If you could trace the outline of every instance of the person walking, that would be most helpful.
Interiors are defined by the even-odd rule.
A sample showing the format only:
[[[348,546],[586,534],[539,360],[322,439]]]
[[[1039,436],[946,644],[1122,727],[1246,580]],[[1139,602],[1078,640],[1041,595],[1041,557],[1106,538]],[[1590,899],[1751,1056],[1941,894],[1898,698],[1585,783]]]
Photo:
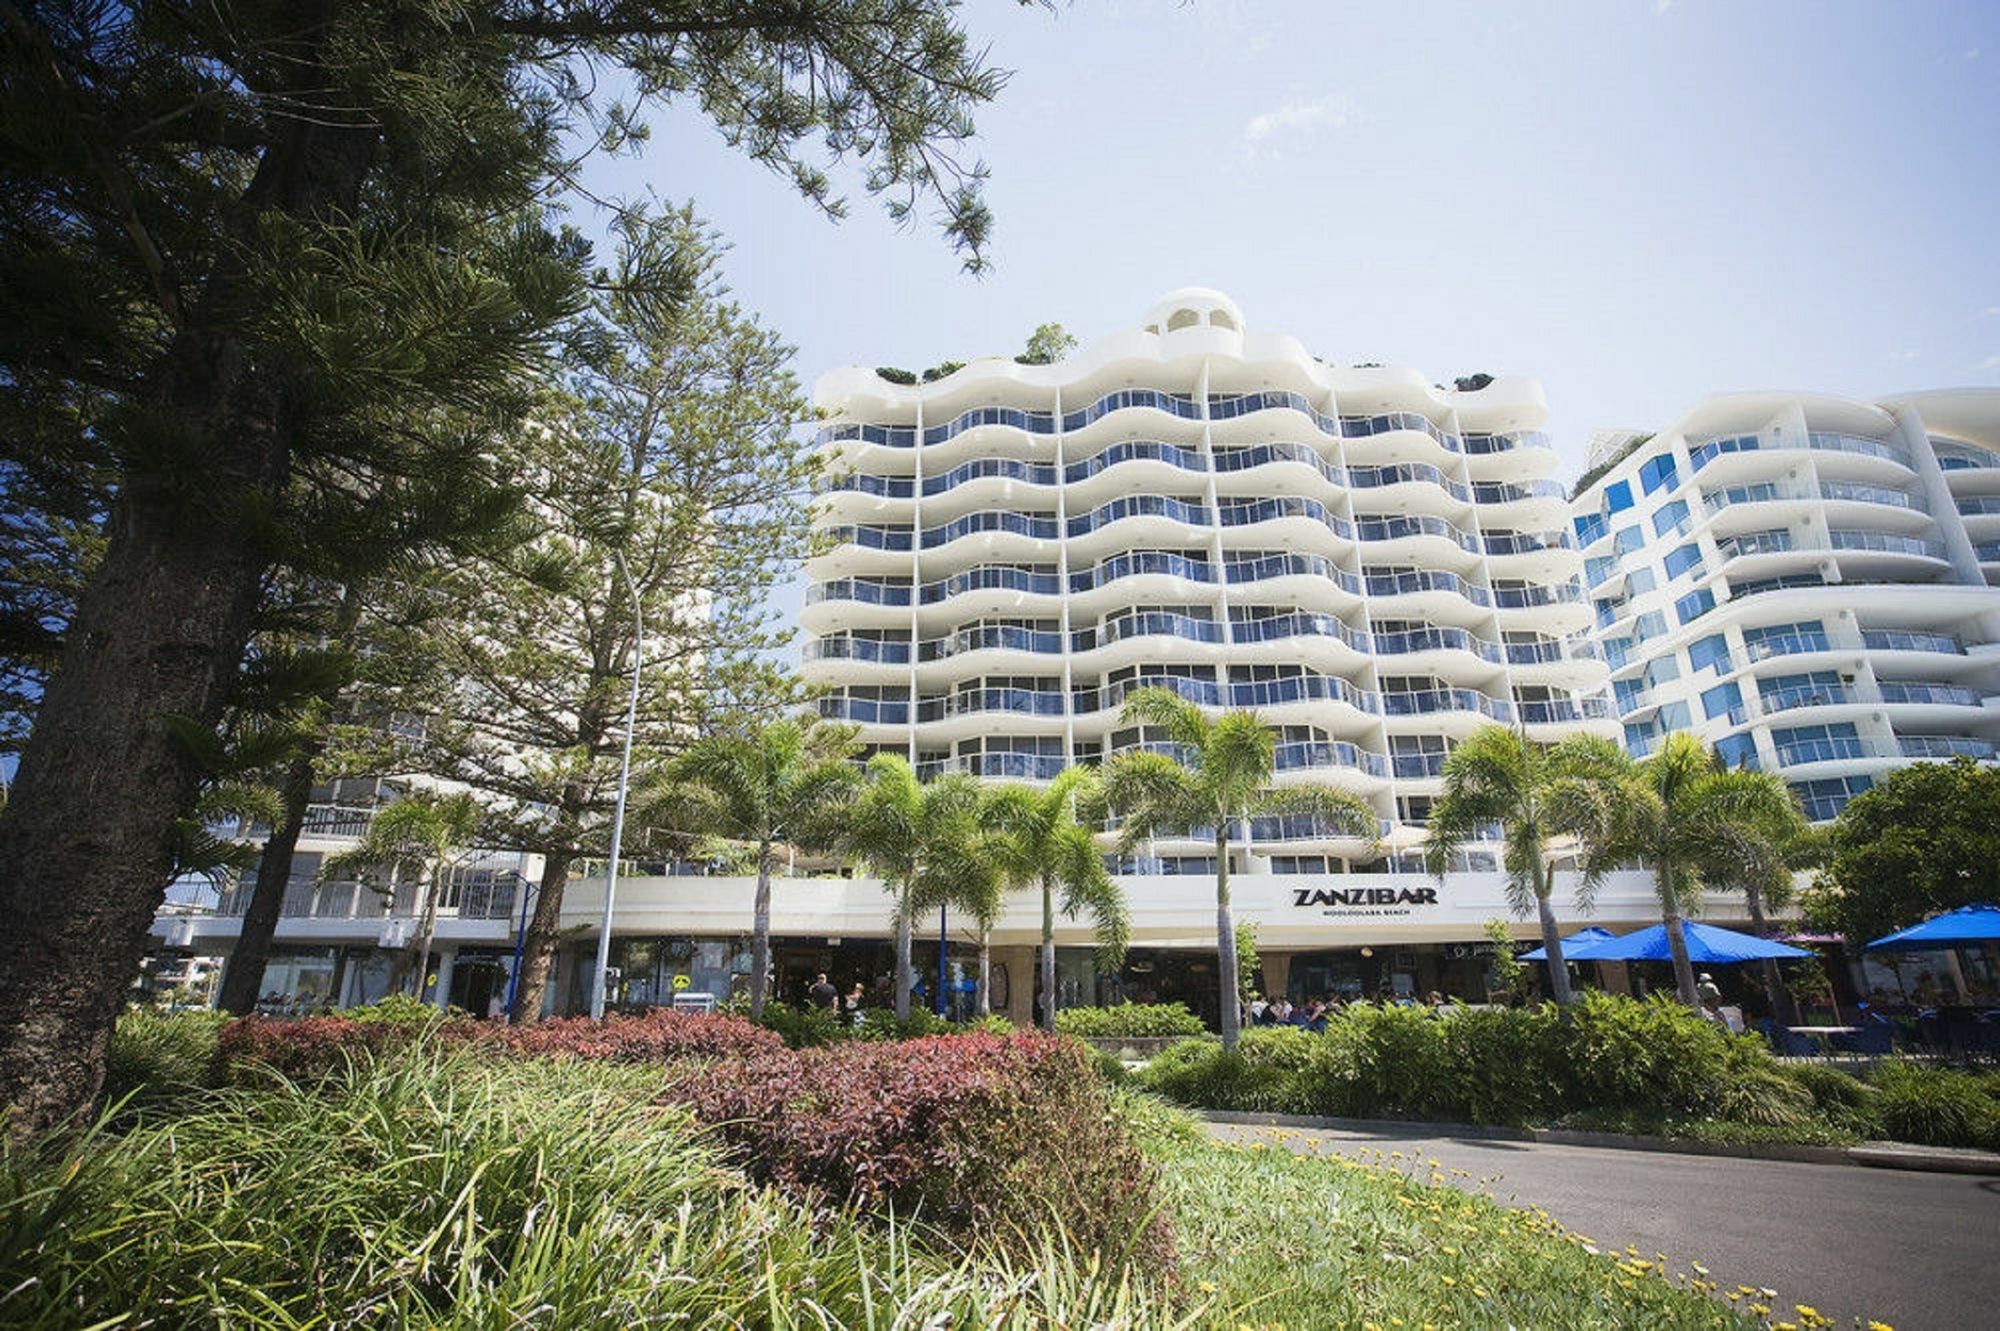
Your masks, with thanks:
[[[815,982],[808,989],[808,1000],[813,1007],[832,1011],[838,1014],[839,996],[838,991],[829,981],[827,974],[822,972],[817,974]]]

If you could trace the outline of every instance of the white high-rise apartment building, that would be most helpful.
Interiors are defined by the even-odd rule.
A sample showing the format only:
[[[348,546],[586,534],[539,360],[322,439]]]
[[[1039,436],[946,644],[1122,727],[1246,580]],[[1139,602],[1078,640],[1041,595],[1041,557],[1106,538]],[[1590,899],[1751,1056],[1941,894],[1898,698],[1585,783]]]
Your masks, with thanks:
[[[1482,376],[1447,389],[1406,368],[1328,365],[1291,337],[1249,331],[1232,301],[1210,290],[1173,292],[1138,324],[1050,366],[984,358],[928,382],[904,386],[859,366],[830,373],[817,385],[832,478],[815,517],[827,546],[808,565],[803,663],[825,716],[858,724],[865,744],[907,754],[924,775],[955,769],[993,778],[1045,781],[1071,762],[1098,762],[1165,739],[1120,722],[1120,700],[1141,685],[1164,685],[1206,706],[1256,708],[1277,731],[1280,777],[1339,784],[1375,808],[1393,852],[1416,845],[1451,742],[1496,721],[1551,740],[1585,727],[1615,735],[1603,689],[1607,669],[1583,636],[1591,623],[1556,455],[1537,431],[1547,412],[1536,381]],[[1259,819],[1237,843],[1238,872],[1313,873],[1363,870],[1364,846],[1295,820]],[[1159,843],[1128,872],[1212,873],[1209,842]],[[1466,867],[1493,868],[1484,849]]]
[[[1828,819],[1883,772],[1903,763],[1965,755],[1992,761],[2000,733],[2000,542],[2000,389],[1929,392],[1872,403],[1822,395],[1749,393],[1710,398],[1654,436],[1600,435],[1592,447],[1595,476],[1578,494],[1572,521],[1629,751],[1643,755],[1669,731],[1691,729],[1717,745],[1725,760],[1783,774],[1814,820]]]

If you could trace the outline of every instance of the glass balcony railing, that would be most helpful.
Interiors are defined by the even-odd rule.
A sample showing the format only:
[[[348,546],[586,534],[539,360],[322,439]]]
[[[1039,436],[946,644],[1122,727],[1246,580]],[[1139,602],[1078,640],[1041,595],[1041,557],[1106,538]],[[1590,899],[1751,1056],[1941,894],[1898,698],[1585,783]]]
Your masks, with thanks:
[[[1268,444],[1241,446],[1217,446],[1212,451],[1213,469],[1219,474],[1227,474],[1273,464],[1287,462],[1301,464],[1314,470],[1333,485],[1344,486],[1348,483],[1343,467],[1328,460],[1311,445],[1297,442],[1279,442]]]
[[[984,510],[963,515],[939,526],[926,529],[922,535],[922,549],[932,549],[969,536],[981,534],[1011,534],[1038,540],[1056,540],[1060,535],[1060,527],[1055,516],[1027,514],[1005,510]],[[880,548],[908,549],[908,529],[903,531],[904,543]]]
[[[1363,580],[1369,596],[1387,597],[1435,591],[1453,592],[1478,605],[1491,606],[1492,599],[1487,589],[1472,583],[1451,572],[1439,570],[1414,570],[1395,573],[1366,574]]]
[[[1307,814],[1261,815],[1250,820],[1250,835],[1253,840],[1259,842],[1310,841],[1353,839],[1354,833],[1340,828],[1316,816]],[[1393,829],[1393,823],[1378,819],[1375,836],[1387,837]]]
[[[1468,455],[1482,455],[1506,452],[1519,448],[1548,448],[1549,444],[1546,435],[1537,430],[1512,434],[1499,434],[1468,432],[1463,436],[1464,450]]]
[[[1081,652],[1136,637],[1169,636],[1202,643],[1220,643],[1223,639],[1223,625],[1213,620],[1200,619],[1170,611],[1138,610],[1123,613],[1108,620],[1096,628],[1077,630],[1073,635],[1073,650]]]
[[[1056,596],[1062,592],[1061,576],[1054,569],[998,565],[982,565],[947,577],[923,584],[921,591],[921,603],[927,605],[939,603],[956,596],[979,591],[998,590],[1027,594]]]
[[[1463,445],[1457,436],[1449,434],[1421,414],[1406,412],[1394,412],[1368,416],[1341,416],[1339,423],[1339,432],[1348,437],[1360,438],[1406,430],[1424,434],[1451,452],[1463,452]]]
[[[1514,719],[1514,709],[1508,701],[1490,697],[1473,689],[1455,688],[1434,689],[1404,692],[1385,692],[1380,695],[1383,716],[1418,715],[1445,712],[1473,712],[1501,722],[1511,723]]]
[[[1274,771],[1314,770],[1335,768],[1357,770],[1369,775],[1380,777],[1387,774],[1388,761],[1384,754],[1362,749],[1346,741],[1292,741],[1278,744],[1274,749]]]
[[[1225,563],[1225,578],[1233,586],[1292,576],[1309,576],[1322,578],[1357,596],[1362,595],[1362,580],[1358,574],[1342,568],[1326,557],[1314,554],[1265,554],[1252,557],[1231,559]]]
[[[1133,388],[1108,394],[1088,406],[1063,414],[1062,425],[1064,432],[1081,430],[1109,413],[1126,408],[1152,408],[1186,420],[1199,420],[1202,416],[1202,405],[1191,397],[1143,388]]]
[[[1166,551],[1132,551],[1103,561],[1092,567],[1072,572],[1069,579],[1072,592],[1088,591],[1124,577],[1147,575],[1162,575],[1194,582],[1213,584],[1217,578],[1214,563]]]
[[[911,604],[911,587],[906,583],[887,583],[863,579],[837,579],[822,583],[814,583],[807,588],[803,603],[810,605],[831,601],[851,601],[868,604],[898,607],[905,607]]]
[[[1855,689],[1843,684],[1813,684],[1780,688],[1758,695],[1763,711],[1768,714],[1810,707],[1846,705],[1859,701]]]
[[[1218,503],[1220,525],[1227,527],[1245,526],[1292,517],[1304,517],[1317,522],[1344,539],[1354,540],[1354,525],[1316,500],[1306,496],[1280,496],[1272,498],[1225,500]]]
[[[1960,514],[1967,517],[2000,515],[2000,495],[1968,495],[1955,498],[1955,506]]]
[[[1938,541],[1895,533],[1864,530],[1834,529],[1830,531],[1831,547],[1838,550],[1881,552],[1914,555],[1937,559],[1944,558],[1942,543]]]
[[[1189,526],[1208,526],[1213,524],[1213,515],[1206,505],[1168,496],[1142,494],[1121,496],[1090,511],[1068,519],[1068,535],[1073,538],[1086,535],[1118,521],[1138,517],[1158,517]]]
[[[1913,651],[1957,655],[1963,654],[1965,649],[1961,641],[1950,635],[1921,631],[1864,629],[1862,633],[1864,646],[1874,650],[1897,651]]]
[[[1493,556],[1532,554],[1569,548],[1569,543],[1560,531],[1535,533],[1523,532],[1492,532],[1484,534],[1484,546],[1487,553]]]
[[[823,487],[823,493],[856,493],[885,498],[904,499],[911,498],[915,493],[916,485],[914,477],[900,476],[880,476],[863,473],[855,473],[831,479]]]
[[[912,550],[912,531],[907,527],[889,527],[842,525],[826,529],[827,538],[837,544],[851,544],[867,549],[900,552]]]
[[[1746,636],[1744,646],[1747,661],[1754,662],[1782,655],[1830,651],[1832,646],[1825,634],[1781,634],[1754,638]]]
[[[1777,759],[1782,767],[1808,763],[1862,759],[1871,756],[1870,748],[1862,739],[1846,737],[1832,737],[1776,744]]]
[[[1128,440],[1111,445],[1095,456],[1068,463],[1064,469],[1064,479],[1072,485],[1127,461],[1158,461],[1192,473],[1206,473],[1207,467],[1199,450],[1151,440]]]
[[[1057,470],[1053,464],[1032,463],[1006,458],[981,458],[958,466],[941,475],[925,478],[921,492],[927,497],[939,494],[971,481],[995,477],[1043,486],[1051,486],[1057,483]]]
[[[947,659],[966,653],[983,650],[1007,650],[1049,655],[1061,655],[1063,645],[1061,631],[1036,629],[1018,625],[996,624],[978,624],[965,627],[942,637],[926,640],[920,644],[919,660],[925,662]]]
[[[1439,650],[1458,650],[1472,653],[1482,660],[1497,664],[1505,660],[1501,645],[1481,638],[1467,630],[1455,627],[1426,627],[1424,628],[1372,634],[1375,652],[1382,655],[1397,655]]]
[[[947,423],[925,428],[922,440],[926,446],[944,442],[968,430],[986,426],[1000,426],[1009,427],[1033,434],[1049,434],[1054,432],[1055,424],[1053,413],[1029,411],[1005,406],[989,406],[970,409]]]
[[[1060,690],[1034,690],[1019,688],[992,687],[959,690],[945,696],[920,700],[917,709],[918,722],[931,722],[961,716],[992,713],[1053,717],[1062,717],[1066,710],[1066,697]]]
[[[1427,483],[1437,486],[1462,502],[1472,499],[1469,488],[1430,464],[1407,462],[1370,467],[1351,467],[1347,470],[1351,488],[1377,488],[1409,483]]]
[[[1329,436],[1338,436],[1341,432],[1341,421],[1318,412],[1302,394],[1281,390],[1267,390],[1248,394],[1225,395],[1211,394],[1208,401],[1210,419],[1218,421],[1234,419],[1264,410],[1288,409],[1310,418],[1320,430]]]
[[[1255,643],[1305,637],[1319,637],[1340,641],[1363,653],[1370,651],[1370,639],[1366,632],[1351,628],[1333,615],[1307,611],[1293,611],[1288,613],[1235,620],[1231,626],[1232,639],[1238,643]]]
[[[850,441],[897,448],[910,448],[915,446],[917,434],[913,426],[891,426],[857,423],[847,423],[825,427],[819,431],[818,438],[821,445]]]
[[[918,763],[918,776],[925,781],[949,773],[961,773],[981,778],[1036,781],[1052,780],[1068,766],[1063,756],[1015,752],[993,752],[963,755]]]
[[[1361,541],[1384,542],[1423,536],[1441,538],[1469,553],[1478,553],[1481,544],[1476,536],[1439,517],[1418,515],[1413,516],[1379,517],[1359,519],[1355,524],[1356,534]]]
[[[836,695],[827,695],[815,700],[816,711],[821,718],[855,724],[904,725],[909,723],[911,710],[907,699],[883,700],[852,698]]]
[[[911,644],[907,641],[887,641],[872,639],[844,637],[823,637],[809,640],[803,644],[801,655],[803,661],[847,660],[878,664],[907,664],[911,658]]]
[[[1439,753],[1397,753],[1391,755],[1391,768],[1397,779],[1429,779],[1441,777],[1448,754]]]
[[[1812,450],[1835,452],[1874,457],[1895,462],[1905,467],[1911,467],[1912,461],[1907,451],[1900,446],[1883,440],[1842,433],[1814,431],[1809,433],[1808,445]]]
[[[1492,592],[1492,604],[1498,608],[1508,609],[1531,608],[1582,603],[1584,599],[1581,588],[1572,581],[1523,587],[1495,587]]]
[[[1546,699],[1524,700],[1517,703],[1520,719],[1527,724],[1569,723],[1608,718],[1610,714],[1609,703],[1603,697],[1585,697],[1578,699]]]
[[[1529,643],[1504,643],[1505,658],[1508,664],[1519,665],[1530,665],[1554,663],[1566,659],[1562,643],[1558,641],[1544,641]],[[1578,650],[1574,655],[1584,659],[1585,652]],[[1578,647],[1586,647],[1588,643],[1579,643]]]
[[[1889,487],[1842,481],[1822,481],[1819,486],[1820,495],[1828,500],[1871,503],[1923,512],[1929,512],[1928,504],[1920,497],[1908,491]]]
[[[2000,541],[1991,541],[1975,544],[1974,549],[1975,556],[1981,563],[2000,561]]]
[[[1380,695],[1364,689],[1343,678],[1313,673],[1270,680],[1240,681],[1229,685],[1230,707],[1257,709],[1284,704],[1317,701],[1343,702],[1369,714],[1378,714],[1381,710]]]
[[[1166,689],[1189,701],[1201,706],[1218,707],[1222,705],[1222,688],[1212,680],[1190,678],[1179,675],[1143,672],[1133,678],[1075,690],[1072,706],[1079,715],[1117,709],[1130,694],[1146,688]]]
[[[1723,561],[1743,556],[1788,552],[1795,548],[1795,542],[1791,533],[1783,529],[1747,533],[1717,541],[1718,554]]]
[[[1981,706],[1981,695],[1969,688],[1950,684],[1904,681],[1880,681],[1879,686],[1881,702],[1965,706]]]
[[[1550,478],[1540,478],[1522,482],[1478,482],[1472,487],[1474,497],[1480,504],[1497,504],[1533,499],[1567,500],[1567,493],[1561,483]]]
[[[1983,761],[1993,761],[2000,752],[1992,741],[1970,737],[1948,736],[1904,735],[1898,738],[1899,752],[1905,757],[1930,760],[1948,760],[1961,755]]]
[[[1981,469],[2000,467],[2000,455],[1975,447],[1933,439],[1932,443],[1940,468],[1946,471]]]

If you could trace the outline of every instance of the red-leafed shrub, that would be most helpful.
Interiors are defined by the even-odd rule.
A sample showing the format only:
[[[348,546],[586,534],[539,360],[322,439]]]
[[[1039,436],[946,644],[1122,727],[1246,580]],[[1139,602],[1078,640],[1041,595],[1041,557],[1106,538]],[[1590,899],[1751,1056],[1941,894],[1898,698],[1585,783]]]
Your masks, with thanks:
[[[805,1199],[911,1211],[965,1241],[1029,1248],[1055,1226],[1075,1245],[1158,1272],[1172,1266],[1172,1228],[1158,1205],[1154,1169],[1110,1112],[1106,1091],[1081,1045],[1042,1035],[966,1034],[888,1043],[851,1043],[722,1062],[674,1073],[666,1094],[710,1123],[745,1172]]]
[[[618,1017],[599,1024],[583,1018],[557,1019],[526,1027],[500,1027],[467,1020],[404,1022],[360,1020],[338,1015],[297,1019],[246,1017],[225,1025],[218,1040],[217,1059],[225,1071],[257,1063],[296,1079],[325,1075],[354,1053],[372,1054],[407,1045],[418,1039],[472,1045],[501,1053],[562,1056],[634,1062],[751,1057],[783,1049],[780,1037],[739,1017],[659,1011],[638,1017]]]
[[[662,1062],[681,1059],[747,1058],[783,1050],[782,1037],[741,1017],[718,1014],[680,1013],[662,1009],[634,1017],[614,1017],[599,1023],[583,1017],[550,1019],[530,1026],[494,1028],[492,1038],[517,1052],[634,1062]]]

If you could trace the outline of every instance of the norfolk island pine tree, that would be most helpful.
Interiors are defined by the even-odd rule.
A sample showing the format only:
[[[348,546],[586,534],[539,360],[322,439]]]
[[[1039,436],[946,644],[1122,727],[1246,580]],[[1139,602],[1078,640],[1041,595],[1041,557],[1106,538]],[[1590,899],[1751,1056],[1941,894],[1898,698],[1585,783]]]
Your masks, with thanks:
[[[1260,814],[1313,816],[1329,834],[1377,840],[1375,812],[1350,793],[1319,784],[1273,784],[1276,739],[1254,710],[1230,710],[1211,718],[1193,703],[1166,688],[1143,688],[1127,697],[1120,717],[1125,723],[1160,728],[1181,756],[1145,751],[1122,753],[1111,762],[1105,784],[1106,801],[1121,818],[1120,843],[1127,851],[1150,836],[1210,830],[1214,841],[1220,993],[1220,1022],[1224,1047],[1234,1048],[1240,1029],[1240,997],[1228,860],[1231,823]]]

